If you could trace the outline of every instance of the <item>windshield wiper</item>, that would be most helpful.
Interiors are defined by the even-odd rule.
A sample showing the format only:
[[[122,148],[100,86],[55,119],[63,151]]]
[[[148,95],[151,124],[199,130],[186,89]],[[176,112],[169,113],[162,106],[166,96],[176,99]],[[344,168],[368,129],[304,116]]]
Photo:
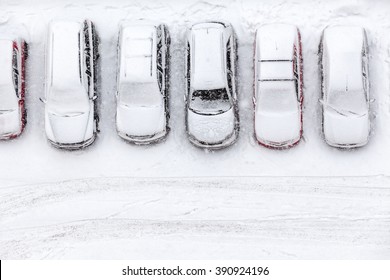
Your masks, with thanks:
[[[66,117],[75,117],[85,114],[84,112],[73,112],[62,114],[60,114],[52,112],[50,114],[54,115],[55,116],[68,118]]]
[[[0,114],[4,114],[9,113],[15,111],[15,109],[8,109],[6,110],[0,110]]]
[[[221,109],[212,111],[202,110],[197,110],[190,107],[189,106],[189,110],[190,110],[195,113],[199,115],[205,115],[209,116],[214,115],[218,115],[226,112],[230,110],[232,108],[230,108],[226,110]]]

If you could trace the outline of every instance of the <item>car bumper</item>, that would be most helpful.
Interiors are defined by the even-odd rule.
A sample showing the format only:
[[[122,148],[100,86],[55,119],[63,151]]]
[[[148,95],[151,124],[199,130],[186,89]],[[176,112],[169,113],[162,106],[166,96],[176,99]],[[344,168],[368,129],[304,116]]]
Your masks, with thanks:
[[[0,140],[8,140],[16,138],[21,134],[21,131],[16,133],[11,133],[1,134],[0,136]]]
[[[238,137],[238,130],[234,130],[233,133],[226,138],[222,141],[215,143],[208,143],[200,141],[191,135],[189,135],[189,139],[190,143],[199,148],[214,150],[217,150],[225,148],[234,144],[236,141]]]
[[[267,148],[276,149],[286,149],[291,148],[295,146],[300,142],[301,136],[298,137],[298,138],[283,142],[277,142],[267,141],[263,139],[258,139],[260,138],[255,137],[258,143],[263,146]]]
[[[367,145],[368,141],[368,138],[366,141],[358,143],[348,144],[341,144],[332,142],[326,139],[325,138],[325,142],[330,146],[337,148],[344,149],[348,149],[359,148],[364,146]]]
[[[49,139],[48,140],[53,146],[59,149],[68,150],[70,151],[83,149],[86,148],[92,144],[95,140],[97,136],[97,133],[95,132],[92,137],[84,141],[76,143],[61,143],[53,141]]]
[[[155,134],[146,136],[139,136],[129,135],[123,132],[118,131],[118,135],[123,139],[128,142],[132,144],[139,145],[145,145],[157,143],[163,141],[166,137],[169,131],[169,128],[166,128],[165,130]]]

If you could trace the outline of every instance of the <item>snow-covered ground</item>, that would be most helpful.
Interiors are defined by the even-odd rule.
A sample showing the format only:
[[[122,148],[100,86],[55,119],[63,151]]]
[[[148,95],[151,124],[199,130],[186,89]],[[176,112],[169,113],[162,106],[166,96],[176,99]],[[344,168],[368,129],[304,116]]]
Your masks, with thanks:
[[[28,125],[22,136],[16,140],[0,143],[0,258],[337,258],[390,258],[390,139],[390,55],[389,51],[390,1],[348,0],[337,1],[237,0],[95,1],[3,0],[0,4],[0,35],[25,34],[30,45],[27,86]],[[50,146],[45,139],[42,105],[37,98],[43,96],[45,34],[48,22],[53,19],[85,19],[93,19],[101,38],[102,87],[101,92],[101,132],[95,144],[84,151],[70,152],[60,151]],[[239,98],[241,129],[238,142],[229,149],[215,152],[206,152],[192,146],[186,138],[184,123],[184,41],[186,27],[194,21],[222,19],[232,22],[238,37],[239,71]],[[139,18],[154,19],[167,23],[172,37],[171,114],[171,131],[165,142],[149,147],[140,147],[127,144],[115,134],[115,100],[116,44],[119,20]],[[366,147],[348,152],[328,147],[322,139],[318,101],[320,94],[317,50],[323,27],[334,23],[358,24],[366,28],[369,42],[371,94],[376,101],[372,106],[376,115],[371,140]],[[253,76],[252,60],[255,26],[270,22],[283,22],[296,24],[300,28],[303,46],[305,94],[304,123],[304,140],[295,148],[284,151],[268,150],[256,144],[253,138],[252,80]]]

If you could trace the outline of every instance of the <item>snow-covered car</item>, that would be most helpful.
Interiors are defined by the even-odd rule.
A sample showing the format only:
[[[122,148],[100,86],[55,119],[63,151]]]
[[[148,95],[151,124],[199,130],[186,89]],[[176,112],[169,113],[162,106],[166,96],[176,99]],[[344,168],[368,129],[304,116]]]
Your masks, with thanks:
[[[27,56],[27,43],[22,39],[13,40],[1,39],[0,42],[0,139],[4,140],[14,138],[20,135],[25,127],[26,121],[25,96],[25,63]]]
[[[323,111],[323,118],[322,123],[325,139],[328,144],[335,147],[346,148],[351,148],[363,146],[368,142],[370,131],[369,104],[368,54],[366,34],[364,28],[353,26],[333,26],[325,29],[322,36],[320,47],[320,63],[322,82],[322,98],[320,101]]]
[[[167,26],[163,24],[127,23],[121,23],[118,42],[118,60],[119,72],[117,76],[117,94],[116,127],[119,136],[131,143],[138,144],[147,144],[159,141],[165,138],[169,130],[168,122],[169,120],[169,98],[168,94],[169,86],[169,51],[170,39]]]
[[[226,147],[234,143],[238,136],[239,128],[237,97],[235,81],[236,63],[236,41],[233,28],[230,24],[221,22],[205,22],[195,24],[187,31],[186,76],[186,94],[185,98],[186,110],[186,128],[190,142],[199,147],[211,149],[217,149]]]
[[[41,100],[45,103],[45,127],[47,138],[55,147],[72,150],[86,147],[93,143],[96,137],[98,129],[97,94],[97,63],[99,55],[98,52],[98,38],[93,23],[87,20],[82,23],[70,21],[54,21],[50,23],[48,32],[46,50],[46,65],[45,98]]]
[[[303,92],[303,75],[302,52],[299,28],[292,25],[284,24],[268,24],[260,27],[256,30],[255,49],[255,59],[254,64],[255,70],[254,93],[254,128],[256,140],[262,145],[271,148],[286,148],[291,147],[298,143],[302,136],[302,114]]]

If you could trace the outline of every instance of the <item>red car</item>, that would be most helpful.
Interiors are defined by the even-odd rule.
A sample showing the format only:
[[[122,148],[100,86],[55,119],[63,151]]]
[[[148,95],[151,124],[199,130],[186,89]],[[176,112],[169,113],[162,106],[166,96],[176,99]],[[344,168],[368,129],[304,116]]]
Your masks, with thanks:
[[[0,138],[2,140],[15,138],[21,134],[26,124],[25,93],[25,61],[27,57],[27,43],[21,39],[16,40],[0,40]]]

